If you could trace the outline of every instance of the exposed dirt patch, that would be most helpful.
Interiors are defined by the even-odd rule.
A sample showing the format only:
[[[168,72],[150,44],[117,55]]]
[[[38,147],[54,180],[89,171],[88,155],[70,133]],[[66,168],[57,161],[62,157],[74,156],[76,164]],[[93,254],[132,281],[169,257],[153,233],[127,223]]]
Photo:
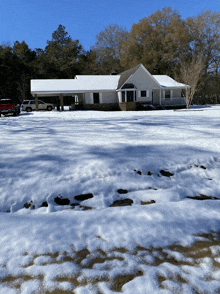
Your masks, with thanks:
[[[220,263],[214,260],[214,258],[220,256],[220,233],[203,234],[198,237],[203,237],[203,240],[197,242],[189,247],[184,247],[180,245],[175,245],[165,248],[146,248],[138,245],[135,250],[131,252],[127,249],[123,247],[106,252],[101,249],[91,253],[87,248],[77,252],[73,251],[72,256],[70,253],[62,254],[58,253],[54,254],[44,254],[50,257],[52,263],[56,263],[73,262],[79,266],[79,271],[70,276],[65,276],[65,272],[55,279],[58,282],[69,282],[75,287],[89,285],[95,289],[96,289],[96,293],[101,293],[98,289],[98,282],[107,282],[110,286],[111,291],[121,292],[123,285],[131,281],[136,277],[145,275],[142,271],[138,270],[131,274],[123,274],[123,272],[118,276],[110,280],[109,276],[106,273],[92,278],[82,278],[81,274],[84,269],[92,270],[96,264],[102,264],[107,261],[111,262],[115,260],[126,262],[126,257],[129,253],[131,259],[138,260],[137,265],[150,265],[157,268],[161,267],[165,263],[176,266],[180,268],[185,265],[197,267],[203,259],[208,257],[213,260],[213,266],[218,271],[220,267]],[[44,276],[40,275],[37,277],[26,276],[14,277],[8,277],[1,280],[1,283],[16,289],[20,289],[22,283],[33,279],[37,279],[43,282]],[[181,286],[183,284],[188,282],[181,273],[174,273],[170,273],[169,278],[158,272],[158,276],[156,278],[160,287],[166,289],[166,280],[172,281]],[[39,293],[42,294],[65,294],[74,293],[74,290],[70,291],[66,291],[58,289],[55,290],[51,289],[51,291],[42,289]],[[63,257],[57,261],[57,258],[63,255]],[[35,258],[40,256],[33,256],[33,264]],[[145,257],[151,257],[151,261],[150,261]],[[198,289],[193,289],[196,294]],[[207,278],[213,280],[210,276]]]
[[[152,200],[148,202],[141,201],[141,205],[148,205],[156,203],[156,201],[154,200]]]
[[[136,277],[141,276],[143,276],[143,272],[139,271],[135,272],[137,273],[127,275],[123,275],[117,276],[117,277],[113,279],[111,289],[112,290],[116,292],[120,292],[122,291],[122,287],[127,283],[131,281]]]
[[[90,254],[90,251],[87,249],[83,249],[83,250],[76,252],[77,257],[76,257],[75,261],[77,265],[78,264],[79,265],[82,261],[83,260]]]
[[[116,248],[112,251],[115,252],[119,252],[123,254],[126,253],[128,253],[128,250],[126,248],[120,247],[122,248]]]
[[[92,210],[93,208],[94,207],[84,206],[79,206],[81,207],[83,211]]]
[[[78,203],[73,203],[69,205],[74,209],[75,207],[81,205]]]
[[[33,279],[33,277],[29,276],[23,276],[21,277],[7,277],[1,280],[1,284],[2,283],[9,285],[10,285],[15,288],[20,288],[21,284],[25,282],[29,281]]]
[[[44,292],[46,291],[39,293],[42,294],[72,294],[75,292],[71,291],[59,290],[56,290],[52,291],[48,291]]]

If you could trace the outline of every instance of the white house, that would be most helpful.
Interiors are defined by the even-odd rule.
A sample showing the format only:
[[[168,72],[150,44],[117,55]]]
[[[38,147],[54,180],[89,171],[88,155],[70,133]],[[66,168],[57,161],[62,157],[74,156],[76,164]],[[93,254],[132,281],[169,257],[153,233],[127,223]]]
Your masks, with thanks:
[[[31,80],[31,94],[34,96],[37,104],[38,97],[51,96],[59,96],[62,105],[64,96],[69,96],[76,97],[75,101],[76,105],[80,104],[83,109],[100,110],[110,110],[114,109],[129,110],[135,110],[138,104],[147,104],[158,105],[166,107],[183,107],[187,104],[182,94],[184,89],[186,88],[186,85],[177,82],[168,76],[164,75],[151,75],[143,65],[139,63],[139,65],[120,74],[112,75],[78,75],[73,79],[59,79]]]

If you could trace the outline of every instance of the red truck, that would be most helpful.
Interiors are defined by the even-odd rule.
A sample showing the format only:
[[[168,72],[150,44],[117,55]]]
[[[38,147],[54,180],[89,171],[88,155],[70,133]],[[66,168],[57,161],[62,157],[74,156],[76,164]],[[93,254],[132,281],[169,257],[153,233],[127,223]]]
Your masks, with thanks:
[[[0,99],[0,117],[2,113],[4,115],[8,114],[17,115],[20,113],[20,105],[16,103],[11,99]]]

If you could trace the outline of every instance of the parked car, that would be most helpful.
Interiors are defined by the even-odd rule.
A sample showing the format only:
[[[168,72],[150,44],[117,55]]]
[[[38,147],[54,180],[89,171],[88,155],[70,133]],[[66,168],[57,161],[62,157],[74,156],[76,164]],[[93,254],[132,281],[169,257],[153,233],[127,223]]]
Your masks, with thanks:
[[[32,110],[36,110],[35,100],[24,100],[21,106],[23,111],[31,112]],[[52,111],[50,110],[54,109],[54,105],[50,103],[46,103],[40,100],[38,100],[38,106],[39,110],[43,110]]]
[[[4,115],[8,114],[17,115],[20,113],[20,105],[15,102],[11,99],[0,99],[0,117],[2,113]]]

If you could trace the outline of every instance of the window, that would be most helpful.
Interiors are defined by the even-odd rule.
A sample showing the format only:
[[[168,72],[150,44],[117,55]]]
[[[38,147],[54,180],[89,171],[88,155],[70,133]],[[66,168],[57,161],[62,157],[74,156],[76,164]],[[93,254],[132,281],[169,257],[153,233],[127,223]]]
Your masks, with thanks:
[[[131,83],[129,84],[130,83],[126,84],[121,88],[124,89],[132,89],[137,88],[132,84]]]
[[[169,99],[170,98],[171,98],[170,90],[165,90],[165,98]]]
[[[100,103],[99,98],[99,93],[93,93],[93,96],[94,104],[99,104]]]
[[[146,91],[141,91],[141,97],[146,97],[147,95]]]
[[[13,101],[10,99],[1,99],[0,102],[2,104],[13,104]]]

